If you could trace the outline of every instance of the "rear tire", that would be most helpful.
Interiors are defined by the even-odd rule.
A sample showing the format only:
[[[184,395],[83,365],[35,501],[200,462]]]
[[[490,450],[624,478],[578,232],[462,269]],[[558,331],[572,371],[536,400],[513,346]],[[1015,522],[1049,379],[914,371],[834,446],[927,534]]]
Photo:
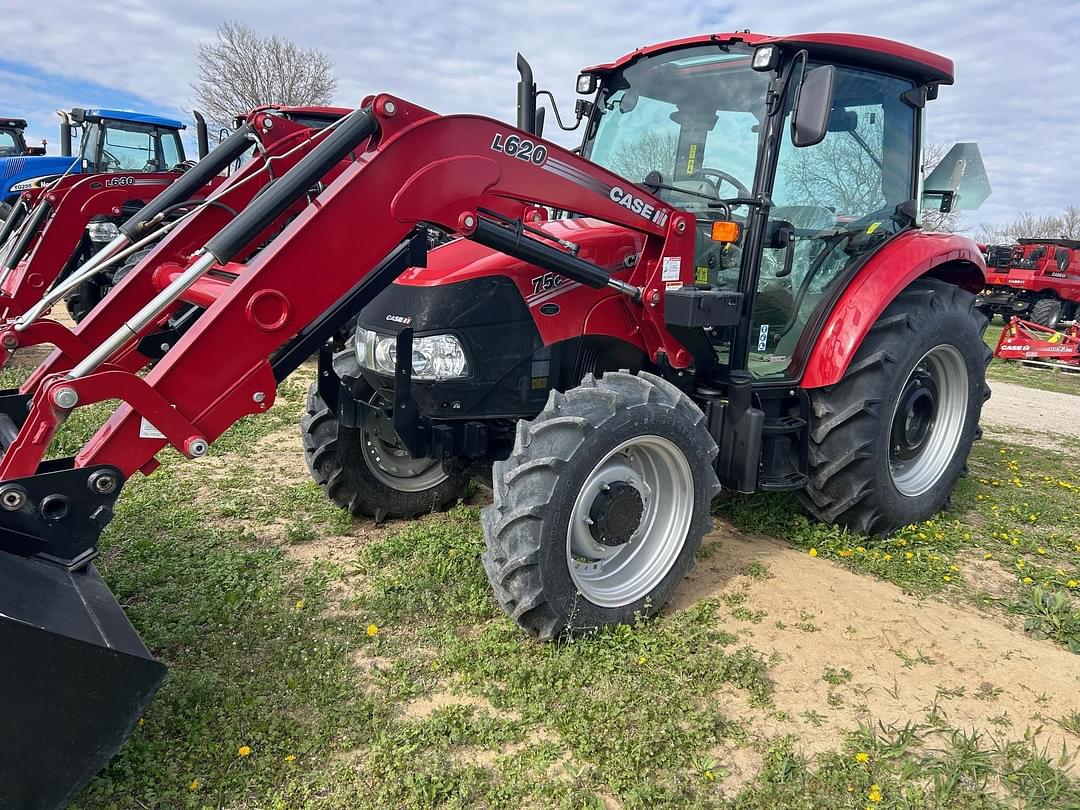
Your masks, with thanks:
[[[966,460],[977,434],[982,404],[989,395],[984,372],[992,354],[981,338],[987,322],[973,307],[971,294],[953,285],[934,279],[922,279],[909,286],[886,308],[863,341],[842,380],[835,385],[809,391],[812,413],[810,432],[810,480],[798,497],[816,518],[868,535],[880,535],[927,518],[944,507],[955,483],[964,472]]]
[[[494,503],[481,512],[487,550],[481,557],[500,606],[526,631],[545,641],[565,631],[632,622],[639,616],[651,616],[666,604],[691,565],[702,537],[711,527],[710,502],[720,488],[712,465],[718,452],[700,409],[675,386],[651,374],[607,373],[599,380],[590,375],[565,394],[554,392],[537,418],[518,422],[515,448],[510,458],[493,465]]]
[[[1057,329],[1062,317],[1063,310],[1062,303],[1059,299],[1051,297],[1044,297],[1035,302],[1030,311],[1030,319],[1034,322],[1052,329]]]
[[[385,468],[380,468],[372,453],[371,437],[363,430],[342,425],[319,395],[317,385],[312,384],[307,397],[306,412],[301,421],[301,432],[307,465],[313,478],[332,502],[355,515],[372,517],[379,521],[389,518],[410,518],[451,507],[466,496],[469,479],[465,474],[448,475],[430,465],[411,481],[405,474],[397,477]],[[411,467],[416,463],[407,456],[400,456],[402,467]],[[382,442],[377,448],[384,453],[388,448]]]

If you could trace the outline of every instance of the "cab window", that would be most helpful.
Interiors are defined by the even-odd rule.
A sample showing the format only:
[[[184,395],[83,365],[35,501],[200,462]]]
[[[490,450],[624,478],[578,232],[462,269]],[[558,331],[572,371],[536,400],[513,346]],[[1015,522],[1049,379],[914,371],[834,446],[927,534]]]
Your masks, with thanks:
[[[21,145],[14,132],[6,129],[0,129],[0,157],[16,156],[22,153]]]
[[[101,169],[107,172],[130,171],[158,171],[163,169],[159,165],[155,141],[155,128],[151,126],[123,125],[110,124],[106,127],[100,155]]]

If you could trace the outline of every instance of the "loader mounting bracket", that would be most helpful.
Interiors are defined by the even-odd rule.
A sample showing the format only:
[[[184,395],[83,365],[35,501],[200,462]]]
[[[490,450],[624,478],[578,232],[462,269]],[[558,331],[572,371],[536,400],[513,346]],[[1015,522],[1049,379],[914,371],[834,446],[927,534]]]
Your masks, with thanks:
[[[73,457],[44,461],[36,475],[4,481],[0,488],[0,507],[6,514],[0,530],[0,550],[39,558],[72,570],[82,566],[96,555],[96,544],[101,532],[113,517],[113,507],[124,483],[120,471],[112,466],[104,465],[75,468]]]

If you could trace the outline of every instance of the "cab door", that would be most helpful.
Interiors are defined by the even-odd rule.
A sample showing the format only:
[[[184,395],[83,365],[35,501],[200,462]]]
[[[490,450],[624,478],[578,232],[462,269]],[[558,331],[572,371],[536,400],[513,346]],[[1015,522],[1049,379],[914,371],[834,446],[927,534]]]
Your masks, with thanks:
[[[908,218],[897,215],[897,206],[916,197],[918,110],[903,98],[913,87],[912,82],[862,69],[837,66],[833,101],[825,137],[814,146],[795,147],[788,135],[792,113],[789,108],[772,187],[772,202],[754,304],[749,344],[748,368],[757,379],[794,379],[800,372],[800,342],[818,307],[827,307],[846,271],[908,224]]]

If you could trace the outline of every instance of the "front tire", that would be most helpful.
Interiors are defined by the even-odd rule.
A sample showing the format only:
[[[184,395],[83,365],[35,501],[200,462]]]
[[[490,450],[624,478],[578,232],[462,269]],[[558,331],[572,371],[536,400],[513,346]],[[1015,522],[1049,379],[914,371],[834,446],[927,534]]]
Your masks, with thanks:
[[[720,488],[713,467],[718,448],[707,429],[703,412],[674,385],[647,373],[609,372],[599,379],[590,376],[564,394],[553,391],[543,411],[533,421],[520,420],[513,455],[493,465],[494,503],[483,510],[482,520],[487,548],[482,560],[500,606],[525,630],[545,641],[565,631],[634,621],[638,616],[650,616],[664,606],[691,565],[702,537],[711,527],[710,502]]]
[[[984,371],[992,353],[981,338],[987,322],[973,307],[973,295],[955,286],[935,279],[922,279],[909,286],[886,308],[863,341],[842,380],[835,385],[810,391],[812,418],[810,433],[810,480],[799,496],[805,507],[820,520],[841,525],[864,535],[880,535],[928,518],[943,507],[962,472],[977,432],[982,405],[989,395]]]
[[[312,383],[308,394],[305,413],[300,423],[306,462],[312,477],[332,502],[355,515],[373,517],[377,522],[389,518],[411,518],[435,511],[444,511],[466,496],[469,479],[467,475],[443,473],[440,461],[413,459],[386,439],[382,439],[368,431],[343,425],[319,395],[317,385]]]
[[[1030,319],[1037,324],[1056,330],[1062,318],[1063,311],[1062,302],[1056,298],[1050,297],[1044,297],[1035,302],[1030,311]]]

